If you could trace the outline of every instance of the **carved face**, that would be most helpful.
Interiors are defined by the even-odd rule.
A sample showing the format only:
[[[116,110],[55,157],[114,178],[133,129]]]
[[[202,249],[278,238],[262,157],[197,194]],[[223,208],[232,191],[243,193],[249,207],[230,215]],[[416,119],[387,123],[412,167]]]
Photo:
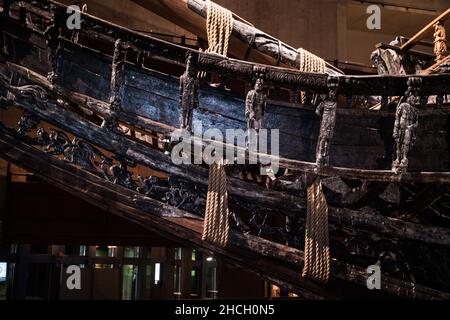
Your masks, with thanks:
[[[190,59],[187,61],[186,70],[187,68],[187,73],[192,76],[193,74],[194,76],[194,71],[192,67],[192,62]]]
[[[261,79],[257,79],[256,83],[255,84],[255,89],[257,92],[261,92],[263,89],[263,81]]]

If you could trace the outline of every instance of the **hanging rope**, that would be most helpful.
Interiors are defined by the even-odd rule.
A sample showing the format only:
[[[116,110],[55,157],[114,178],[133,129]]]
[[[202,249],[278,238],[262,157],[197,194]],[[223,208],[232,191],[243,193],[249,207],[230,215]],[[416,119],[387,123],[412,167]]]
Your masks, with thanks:
[[[320,178],[317,178],[307,191],[307,215],[305,237],[305,249],[304,266],[302,276],[325,283],[328,282],[330,274],[330,260],[329,241],[328,218],[328,206],[321,186]]]
[[[325,73],[326,68],[326,64],[325,60],[315,55],[308,51],[301,48],[298,49],[299,55],[299,70],[302,72],[321,73]],[[301,92],[301,102],[304,103],[305,101],[305,92]]]
[[[213,2],[208,0],[207,3],[207,19],[206,24],[207,26],[208,48],[207,52],[215,53],[219,54],[223,56],[227,56],[229,44],[229,40],[233,29],[233,17],[232,12],[228,10]]]
[[[222,163],[218,164],[215,163],[210,165],[209,170],[209,176],[208,189],[204,222],[204,226],[202,240],[206,241],[218,246],[223,247],[227,246],[229,235],[228,206],[227,179],[226,176],[225,167]]]

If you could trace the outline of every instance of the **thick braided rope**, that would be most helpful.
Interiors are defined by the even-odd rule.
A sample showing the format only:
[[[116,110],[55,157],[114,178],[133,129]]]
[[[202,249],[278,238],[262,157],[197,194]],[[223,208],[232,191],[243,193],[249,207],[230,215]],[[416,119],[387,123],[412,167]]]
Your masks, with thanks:
[[[208,0],[207,3],[207,19],[206,24],[207,26],[208,48],[207,52],[216,53],[225,56],[227,56],[229,44],[229,40],[233,29],[233,17],[232,12],[228,10],[213,2]]]
[[[326,61],[321,58],[315,55],[308,51],[301,48],[298,49],[299,55],[299,70],[302,72],[321,73],[325,73],[326,67]],[[301,94],[301,100],[303,104],[305,101],[305,94],[303,91]]]
[[[229,235],[228,208],[228,203],[227,182],[225,168],[224,164],[214,164],[210,164],[209,173],[208,192],[207,197],[203,232],[202,239],[206,241],[221,247],[225,247],[228,243]]]
[[[305,237],[305,249],[304,266],[302,276],[322,282],[327,284],[330,274],[330,261],[328,219],[328,208],[319,178],[307,189],[307,213]]]

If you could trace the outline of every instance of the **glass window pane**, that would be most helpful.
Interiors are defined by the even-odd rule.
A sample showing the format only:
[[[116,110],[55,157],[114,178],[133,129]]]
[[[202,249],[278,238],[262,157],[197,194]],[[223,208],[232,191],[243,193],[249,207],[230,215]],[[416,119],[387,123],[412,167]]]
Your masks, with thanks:
[[[113,264],[95,264],[95,269],[112,269],[114,268]]]
[[[82,256],[87,256],[88,254],[88,246],[82,245],[81,247],[80,245],[79,255]]]
[[[175,248],[174,256],[174,260],[177,261],[181,261],[182,259],[182,249],[180,248]]]
[[[138,247],[124,247],[124,257],[127,258],[139,258],[139,254],[140,248]]]
[[[192,261],[200,261],[202,258],[202,254],[198,250],[194,249],[192,251]]]
[[[117,247],[115,246],[97,246],[96,249],[96,256],[99,257],[116,257],[117,255]]]
[[[161,263],[155,263],[154,284],[155,286],[162,287],[162,267]]]
[[[213,266],[214,267],[211,267],[207,266],[206,290],[206,292],[207,298],[216,299],[218,298],[217,281],[217,268]]]
[[[122,269],[122,300],[136,300],[137,296],[137,280],[138,266],[134,265],[124,265]]]
[[[7,286],[7,268],[8,266],[6,262],[0,262],[0,300],[6,300]]]
[[[191,271],[191,291],[190,295],[194,297],[200,296],[201,286],[201,281],[200,268],[198,267],[193,267]]]
[[[175,266],[174,271],[174,294],[176,298],[177,299],[181,299],[181,294],[182,296],[181,290],[182,272],[182,268],[179,266]]]
[[[66,245],[65,248],[65,255],[80,256],[86,256],[87,254],[87,246],[71,245]]]

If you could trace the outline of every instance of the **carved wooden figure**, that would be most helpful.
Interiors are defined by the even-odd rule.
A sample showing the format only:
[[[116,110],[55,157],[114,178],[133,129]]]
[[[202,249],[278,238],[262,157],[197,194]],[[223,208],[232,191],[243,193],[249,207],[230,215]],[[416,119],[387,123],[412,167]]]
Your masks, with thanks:
[[[263,126],[263,122],[264,114],[266,109],[267,97],[264,91],[263,86],[264,82],[262,77],[259,77],[256,81],[253,89],[249,91],[246,97],[245,115],[247,120],[247,127],[249,131],[256,134],[256,141],[258,141],[259,132]]]
[[[127,48],[121,39],[117,39],[115,43],[115,47],[112,64],[112,69],[110,87],[110,99],[109,97],[110,108],[112,112],[112,116],[105,118],[103,122],[102,127],[106,128],[110,130],[117,130],[117,115],[116,113],[121,111],[122,107],[123,90],[124,78],[124,68],[127,50]]]
[[[393,137],[396,142],[396,158],[393,163],[392,169],[397,174],[401,174],[406,171],[408,164],[408,155],[409,151],[416,141],[416,129],[418,126],[418,119],[419,109],[416,107],[419,102],[417,97],[412,94],[408,96],[407,101],[402,103],[397,107],[396,116],[396,121],[395,121]]]
[[[320,103],[316,110],[316,114],[322,117],[319,138],[317,145],[316,154],[316,163],[319,168],[329,165],[329,153],[332,137],[333,139],[336,122],[337,99],[338,79],[336,78],[330,78],[328,86],[329,86],[329,93],[327,97]]]
[[[199,82],[196,76],[197,73],[194,67],[194,59],[193,55],[189,53],[186,58],[186,70],[180,78],[180,107],[181,109],[180,126],[181,129],[185,129],[191,132],[192,124],[193,110],[199,106],[198,96]]]
[[[61,64],[61,55],[63,48],[62,49],[61,34],[62,30],[61,26],[64,20],[63,14],[58,6],[51,4],[50,6],[53,17],[52,18],[52,24],[45,30],[44,35],[48,48],[48,57],[51,67],[51,71],[48,73],[47,78],[52,84],[56,84],[59,80]]]
[[[442,60],[446,56],[447,52],[446,35],[446,31],[444,26],[439,22],[434,25],[435,29],[434,36],[434,52],[436,56],[436,62],[438,62]]]

